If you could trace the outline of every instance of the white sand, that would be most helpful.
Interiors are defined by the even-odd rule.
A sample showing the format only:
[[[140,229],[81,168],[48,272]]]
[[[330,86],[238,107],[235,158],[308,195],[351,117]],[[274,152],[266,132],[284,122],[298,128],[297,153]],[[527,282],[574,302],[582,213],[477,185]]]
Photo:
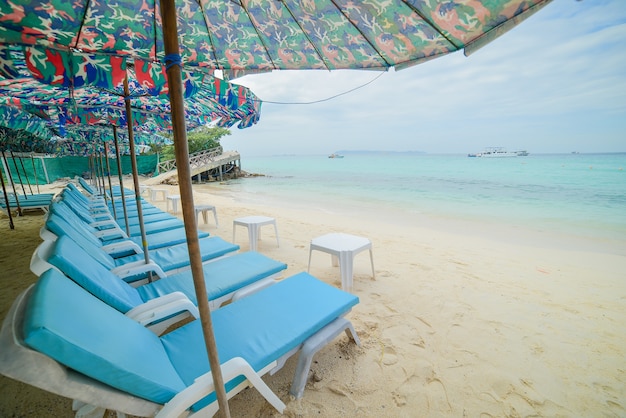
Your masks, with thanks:
[[[272,227],[264,227],[258,251],[288,264],[287,276],[307,269],[310,239],[331,232],[344,232],[369,238],[373,243],[376,280],[372,279],[367,251],[356,256],[354,267],[354,291],[361,301],[349,315],[363,344],[358,348],[343,334],[316,355],[303,399],[295,400],[287,393],[296,363],[293,358],[276,375],[263,378],[287,405],[286,416],[303,417],[385,416],[389,417],[570,416],[626,416],[626,273],[626,237],[622,247],[610,251],[590,240],[576,246],[563,238],[550,235],[539,241],[538,235],[519,230],[520,242],[510,236],[499,240],[496,233],[454,232],[430,227],[422,219],[406,224],[370,214],[345,214],[277,205],[250,204],[229,193],[226,186],[202,186],[195,189],[196,204],[208,203],[217,206],[220,228],[215,228],[211,215],[207,226],[200,222],[198,227],[232,241],[232,220],[239,216],[264,215],[277,218],[281,247],[277,247]],[[252,389],[245,390],[230,401],[232,416],[280,416]],[[339,271],[326,254],[314,252],[311,273],[329,283],[340,287]],[[244,252],[248,247],[246,229],[238,228],[236,241]],[[179,193],[175,186],[158,186],[171,189],[173,194]],[[164,209],[166,202],[152,202]],[[5,377],[0,383],[12,385]]]

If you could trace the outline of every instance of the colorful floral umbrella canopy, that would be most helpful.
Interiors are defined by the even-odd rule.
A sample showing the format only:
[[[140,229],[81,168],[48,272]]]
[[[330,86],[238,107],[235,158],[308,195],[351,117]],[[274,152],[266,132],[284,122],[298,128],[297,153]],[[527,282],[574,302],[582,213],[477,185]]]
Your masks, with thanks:
[[[19,152],[23,151],[50,152],[51,148],[50,138],[52,138],[54,134],[47,126],[44,120],[34,115],[13,106],[7,106],[0,104],[0,151],[10,150]]]
[[[39,46],[23,47],[0,44],[0,98],[4,104],[13,105],[43,118],[63,136],[67,124],[95,125],[100,124],[126,126],[125,100],[130,100],[135,126],[149,127],[154,131],[171,130],[171,123],[167,84],[163,65],[135,60],[128,64],[126,58],[88,55],[74,51],[53,51]],[[186,118],[188,126],[192,128],[217,120],[229,127],[239,122],[238,128],[248,127],[259,121],[260,101],[247,88],[229,83],[202,72],[185,72]],[[130,96],[124,97],[123,83],[126,78],[129,82]]]
[[[175,0],[178,13],[178,31],[183,65],[238,72],[267,71],[278,69],[379,69],[408,66],[462,49],[468,54],[518,23],[552,0],[438,0],[371,0],[367,1],[341,0],[277,1],[257,0]],[[14,0],[0,3],[0,39],[7,43],[44,46],[60,49],[75,49],[88,53],[132,57],[151,62],[162,61],[165,56],[161,24],[160,1],[156,0],[85,1],[49,0],[44,3],[30,0]]]

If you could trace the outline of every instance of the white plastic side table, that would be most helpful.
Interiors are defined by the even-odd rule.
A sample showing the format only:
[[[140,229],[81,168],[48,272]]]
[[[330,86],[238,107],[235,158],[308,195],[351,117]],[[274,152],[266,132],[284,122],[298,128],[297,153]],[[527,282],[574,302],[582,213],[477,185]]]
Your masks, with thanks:
[[[342,285],[342,289],[352,293],[353,286],[353,262],[355,255],[364,250],[369,250],[373,278],[375,279],[375,272],[374,267],[371,241],[366,238],[343,233],[331,233],[326,235],[315,238],[311,240],[308,267],[307,271],[310,271],[311,258],[313,250],[325,252],[331,254],[333,267],[339,265]]]
[[[214,220],[215,218],[216,227],[219,227],[217,215],[215,206],[209,205],[196,205],[195,208],[196,217],[198,217],[198,214],[202,213],[204,224],[207,224],[207,217],[208,211],[212,211],[213,212]]]
[[[169,211],[169,203],[171,200],[173,208],[173,213],[176,214],[177,212],[177,207],[181,197],[180,195],[172,195],[170,196],[166,196],[167,202],[167,211]]]
[[[260,238],[260,227],[264,225],[274,225],[276,237],[278,247],[279,245],[279,238],[276,221],[274,218],[263,216],[250,216],[239,218],[233,220],[233,244],[235,241],[235,234],[237,225],[248,227],[249,245],[250,251],[257,251],[257,243]]]
[[[162,193],[163,199],[163,200],[167,200],[166,199],[169,194],[168,190],[166,189],[151,188],[150,190],[151,198],[152,201],[155,201],[158,193]]]

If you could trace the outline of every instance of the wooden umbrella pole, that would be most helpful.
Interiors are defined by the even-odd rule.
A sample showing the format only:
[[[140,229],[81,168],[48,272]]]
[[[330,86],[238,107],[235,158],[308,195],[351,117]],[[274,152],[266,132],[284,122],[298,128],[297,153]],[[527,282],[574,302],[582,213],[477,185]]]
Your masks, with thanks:
[[[95,169],[93,163],[93,156],[91,153],[88,157],[88,166],[90,174],[90,179],[89,183],[93,186],[95,187]]]
[[[3,150],[2,152],[3,162],[7,177],[12,186],[13,192],[15,196],[15,198],[17,209],[18,216],[22,216],[22,212],[17,192],[16,191],[15,184],[9,169],[8,163],[5,152]]]
[[[97,167],[97,159],[95,153],[95,151],[91,151],[93,152],[91,156],[92,172],[91,185],[97,190],[99,190],[99,175]]]
[[[164,45],[166,61],[170,61],[166,69],[169,88],[169,92],[174,139],[175,152],[184,223],[194,284],[204,337],[219,407],[219,413],[226,418],[230,418],[230,412],[213,329],[200,252],[197,226],[193,200],[193,194],[186,129],[182,84],[182,78],[177,26],[177,13],[174,0],[162,0],[161,5]]]
[[[27,198],[27,196],[21,175],[16,161],[15,158],[13,151],[11,151],[11,156],[16,172],[20,184],[23,191],[23,193],[26,200]],[[17,199],[17,194],[16,197]]]
[[[22,170],[24,173],[28,187],[29,185],[30,194],[33,195],[33,192],[31,184],[27,173],[25,169],[25,165],[24,164],[23,159],[21,156],[17,158],[19,158],[21,166],[22,166]]]
[[[137,165],[134,144],[133,124],[131,104],[129,98],[130,95],[128,83],[128,75],[125,76],[124,83],[124,92],[126,115],[127,125],[129,137],[129,143],[132,172],[137,210],[138,219],[142,241],[142,245],[144,252],[144,259],[146,264],[150,263],[148,248],[147,237],[145,230],[141,200]],[[152,273],[150,272],[148,276],[149,282],[152,282]]]
[[[120,186],[121,190],[124,190],[122,167],[121,158],[119,150],[117,130],[117,126],[113,125],[113,130],[115,151],[117,160],[118,176]],[[125,196],[122,192],[121,198],[124,217],[126,230],[127,235],[130,236],[130,230],[127,210]]]
[[[92,156],[90,153],[88,156],[88,162],[89,180],[89,184],[93,185],[93,179],[94,173],[92,163]]]
[[[100,151],[96,151],[95,158],[95,164],[97,171],[97,189],[99,190],[100,194],[104,196],[106,202],[107,198],[106,193],[104,187],[103,178],[104,180],[104,172],[102,164],[102,156]]]
[[[105,181],[105,172],[102,153],[98,151],[97,156],[98,169],[100,180],[98,180],[98,187],[101,191],[102,196],[103,195],[106,204],[108,201],[108,196],[106,192]]]
[[[108,150],[108,146],[106,140],[103,145],[104,145],[104,156],[106,164],[108,182],[110,193],[111,202],[112,206],[114,219],[117,221],[117,216],[114,196],[111,179],[111,175],[110,162],[108,156],[109,151]],[[122,192],[123,194],[123,189]]]
[[[0,180],[2,184],[2,188],[6,206],[9,219],[9,225],[11,230],[14,230],[15,228],[12,215],[11,212],[11,208],[8,195],[6,189],[4,179],[4,175],[1,170],[0,173]]]

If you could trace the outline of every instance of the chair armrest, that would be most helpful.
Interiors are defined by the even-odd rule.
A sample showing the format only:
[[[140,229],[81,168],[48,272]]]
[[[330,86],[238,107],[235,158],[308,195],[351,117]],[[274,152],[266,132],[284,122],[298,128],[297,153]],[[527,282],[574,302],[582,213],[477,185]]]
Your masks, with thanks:
[[[105,209],[109,210],[106,203],[102,197],[97,197],[99,198],[89,198],[89,205],[91,210],[100,210]]]
[[[119,229],[119,225],[112,219],[105,219],[101,220],[98,220],[90,223],[89,226],[93,227],[94,228],[99,228],[107,230],[112,229]]]
[[[90,206],[89,211],[92,215],[97,214],[110,214],[110,211],[108,207],[104,206]]]
[[[170,325],[180,320],[190,316],[195,318],[199,318],[199,312],[197,307],[190,301],[186,295],[181,292],[174,292],[169,294],[150,300],[132,309],[126,313],[126,316],[136,321],[159,335]]]
[[[119,227],[117,228],[113,228],[102,230],[94,231],[93,234],[98,238],[110,239],[121,238],[127,239],[128,237],[123,230],[122,231]]]
[[[194,404],[206,396],[215,391],[215,388],[211,371],[197,378],[194,383],[179,393],[167,403],[163,407],[155,417],[159,418],[179,417],[182,414]],[[248,363],[242,357],[236,357],[227,361],[221,365],[221,369],[224,382],[228,382],[238,376],[242,375],[247,378],[248,383],[255,387],[264,398],[277,410],[282,414],[286,406],[272,391]],[[210,416],[218,410],[217,400],[203,409],[202,412]],[[237,393],[248,385],[239,385],[226,396],[229,398]]]
[[[260,280],[259,280],[234,292],[231,299],[233,302],[251,295],[272,285],[277,283],[275,277],[279,275],[273,275]]]
[[[115,258],[113,254],[116,254],[129,251],[133,251],[136,254],[141,254],[144,252],[139,245],[131,240],[126,241],[104,245],[100,248],[104,251]]]
[[[117,276],[123,279],[130,276],[141,275],[139,274],[143,273],[153,272],[161,279],[168,277],[159,265],[152,261],[146,263],[145,260],[140,260],[134,262],[128,263],[111,269],[111,272]]]

